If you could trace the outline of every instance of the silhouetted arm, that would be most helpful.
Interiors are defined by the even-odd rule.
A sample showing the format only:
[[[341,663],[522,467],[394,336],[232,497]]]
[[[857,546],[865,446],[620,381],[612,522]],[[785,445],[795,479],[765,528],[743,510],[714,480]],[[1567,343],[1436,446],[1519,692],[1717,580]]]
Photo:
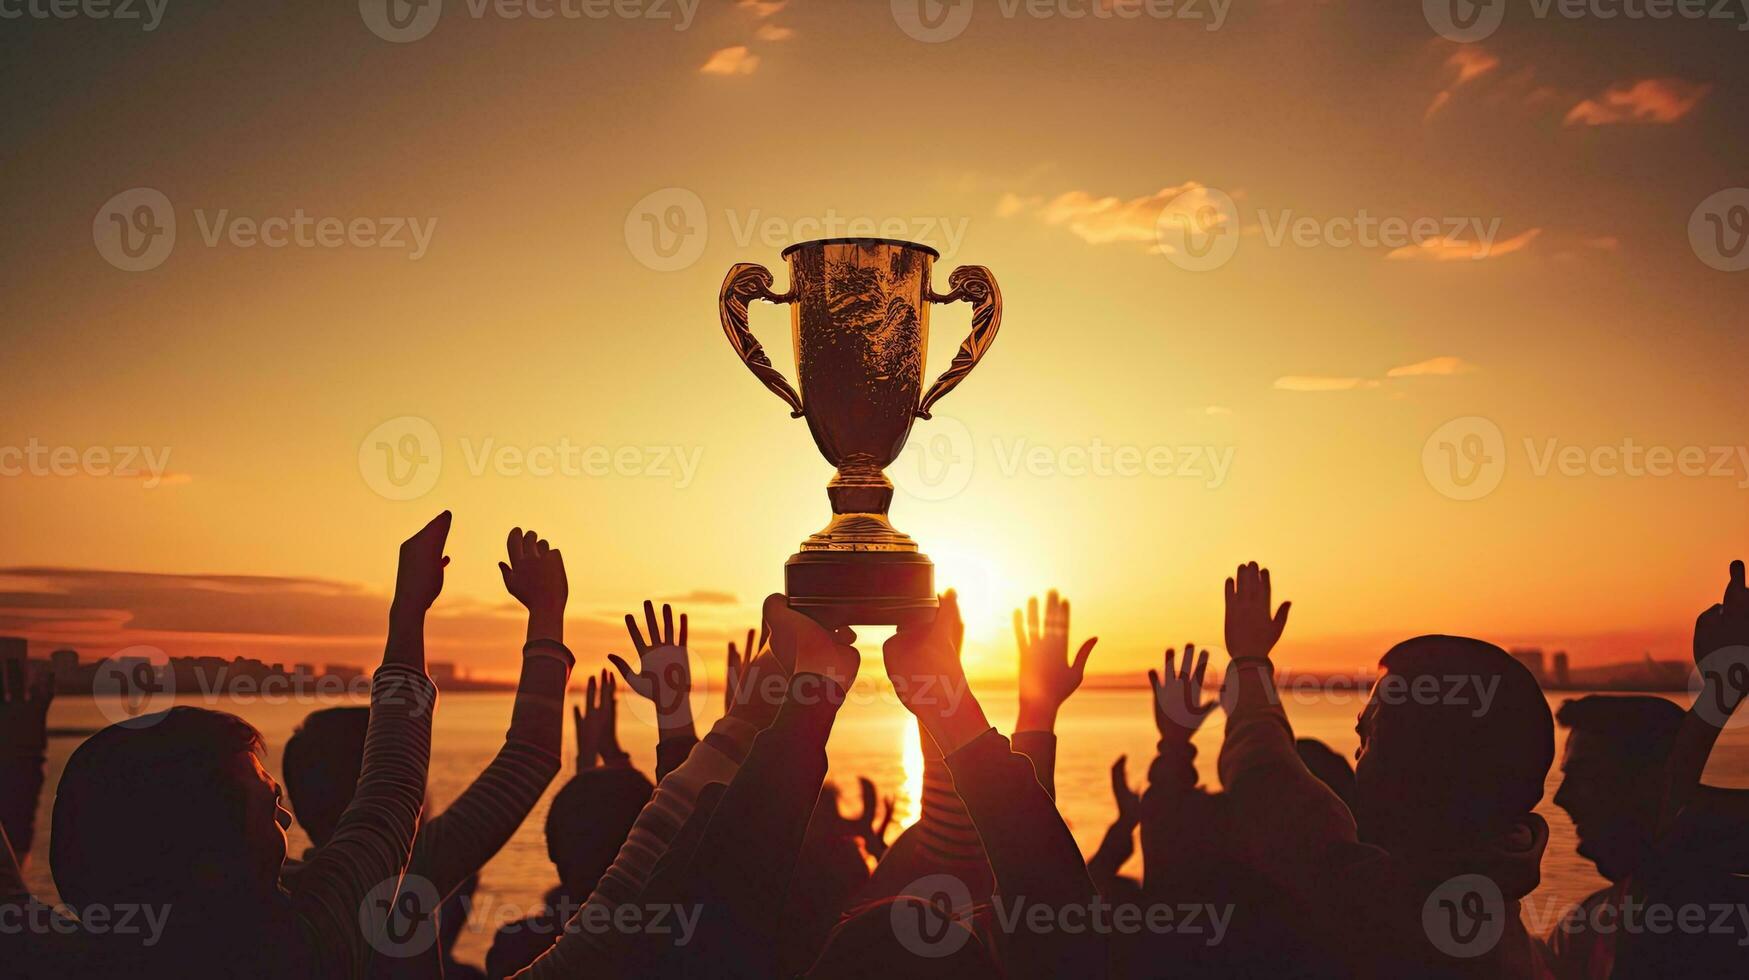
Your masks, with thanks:
[[[1749,646],[1749,584],[1745,580],[1745,564],[1734,560],[1722,602],[1707,609],[1696,620],[1692,651],[1703,685],[1680,726],[1666,766],[1666,787],[1662,815],[1662,826],[1669,828],[1701,787],[1701,780],[1716,741],[1749,692],[1749,657],[1742,652]]]
[[[1118,813],[1096,852],[1087,862],[1088,873],[1103,894],[1110,895],[1121,868],[1134,854],[1134,834],[1139,824],[1141,803],[1134,791],[1129,787],[1127,777],[1127,757],[1120,756],[1111,769],[1111,782]]]
[[[25,660],[13,659],[0,665],[5,675],[0,677],[0,827],[19,850],[21,865],[34,843],[35,821],[43,785],[46,753],[46,716],[54,695],[52,676],[45,671],[32,677]]]

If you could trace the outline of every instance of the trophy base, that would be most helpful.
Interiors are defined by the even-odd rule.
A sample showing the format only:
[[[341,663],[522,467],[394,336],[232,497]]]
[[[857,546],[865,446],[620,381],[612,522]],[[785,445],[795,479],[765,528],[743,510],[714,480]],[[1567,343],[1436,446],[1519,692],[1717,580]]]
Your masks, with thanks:
[[[933,581],[933,563],[917,552],[802,551],[785,562],[785,584],[791,607],[829,628],[857,625],[910,625],[931,622],[938,604]]]

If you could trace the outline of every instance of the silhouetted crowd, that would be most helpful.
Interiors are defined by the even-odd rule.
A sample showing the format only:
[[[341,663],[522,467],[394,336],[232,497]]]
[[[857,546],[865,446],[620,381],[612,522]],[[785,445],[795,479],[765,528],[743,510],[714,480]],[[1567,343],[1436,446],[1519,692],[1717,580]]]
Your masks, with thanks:
[[[931,621],[897,629],[882,651],[890,687],[918,722],[924,773],[919,818],[888,842],[894,804],[862,779],[859,815],[847,818],[827,777],[827,739],[863,664],[849,629],[828,630],[775,594],[764,602],[762,629],[729,648],[723,717],[700,736],[693,720],[687,617],[648,602],[625,620],[638,663],[614,656],[572,709],[577,773],[551,797],[544,833],[557,881],[534,914],[499,926],[482,972],[450,957],[483,868],[530,814],[562,769],[564,714],[575,658],[563,641],[568,588],[562,554],[532,532],[511,531],[500,567],[507,590],[529,613],[519,681],[503,748],[442,813],[425,806],[436,690],[425,669],[424,617],[444,585],[447,511],[403,544],[382,663],[373,674],[369,706],[314,711],[287,742],[276,781],[257,729],[233,714],[185,705],[128,719],[91,735],[69,757],[55,789],[48,857],[61,904],[50,908],[28,894],[19,865],[31,847],[44,772],[49,681],[15,660],[0,675],[0,978],[798,977],[823,978],[1223,977],[1244,978],[1720,978],[1749,976],[1749,795],[1702,784],[1708,756],[1749,689],[1749,591],[1742,562],[1733,562],[1722,602],[1701,613],[1693,634],[1698,692],[1690,709],[1658,697],[1589,695],[1552,712],[1533,674],[1497,645],[1457,636],[1420,636],[1390,648],[1360,717],[1355,765],[1317,741],[1296,738],[1276,684],[1273,658],[1290,606],[1273,604],[1269,571],[1247,563],[1225,582],[1226,677],[1214,699],[1205,692],[1206,650],[1169,650],[1150,678],[1159,744],[1138,791],[1119,757],[1110,774],[1117,816],[1094,855],[1084,859],[1055,805],[1056,715],[1080,685],[1095,641],[1070,651],[1070,604],[1054,594],[1015,613],[1020,707],[1014,733],[996,731],[962,671],[958,598],[949,590]],[[1537,886],[1550,829],[1536,812],[1555,753],[1555,725],[1569,729],[1556,803],[1573,817],[1580,851],[1609,882],[1542,935],[1526,927],[1520,904]],[[633,766],[617,735],[620,685],[653,707],[659,735],[653,779]],[[1192,737],[1218,706],[1226,714],[1217,792],[1200,786]],[[313,846],[298,859],[287,856],[294,811]],[[1140,836],[1141,878],[1122,875]]]

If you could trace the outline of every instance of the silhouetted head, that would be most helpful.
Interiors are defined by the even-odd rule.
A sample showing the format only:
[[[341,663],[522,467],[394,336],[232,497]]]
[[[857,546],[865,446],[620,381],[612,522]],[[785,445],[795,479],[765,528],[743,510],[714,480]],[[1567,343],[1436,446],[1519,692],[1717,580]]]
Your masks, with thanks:
[[[1553,758],[1553,719],[1539,685],[1529,670],[1499,647],[1474,639],[1446,636],[1423,636],[1395,646],[1381,660],[1382,671],[1357,724],[1361,740],[1355,771],[1354,811],[1362,838],[1391,850],[1459,851],[1474,843],[1499,839],[1524,821],[1543,796],[1545,779]]]
[[[1300,758],[1310,772],[1328,787],[1352,810],[1355,778],[1353,768],[1342,755],[1320,740],[1309,738],[1298,738],[1295,744]]]
[[[864,905],[848,913],[833,930],[822,953],[806,976],[811,980],[872,980],[901,977],[923,980],[999,980],[1004,975],[975,930],[962,917],[925,898],[901,894]]]
[[[360,775],[370,708],[349,706],[324,709],[309,714],[287,742],[282,755],[282,771],[292,809],[313,844],[319,848],[327,843],[354,794]]]
[[[1569,732],[1561,763],[1563,779],[1553,801],[1573,819],[1579,842],[1577,853],[1593,861],[1604,878],[1619,882],[1634,873],[1655,835],[1664,788],[1665,765],[1685,712],[1671,701],[1659,697],[1594,695],[1564,702],[1555,717]]]
[[[643,773],[627,766],[583,770],[566,783],[552,799],[545,825],[548,853],[570,898],[583,900],[613,861],[644,806],[648,803],[655,788]]]
[[[277,895],[291,817],[279,804],[279,787],[262,766],[263,743],[259,732],[236,715],[193,707],[178,707],[100,730],[77,748],[68,759],[55,796],[50,853],[52,872],[63,900],[72,906],[181,903],[194,908],[241,908]]]

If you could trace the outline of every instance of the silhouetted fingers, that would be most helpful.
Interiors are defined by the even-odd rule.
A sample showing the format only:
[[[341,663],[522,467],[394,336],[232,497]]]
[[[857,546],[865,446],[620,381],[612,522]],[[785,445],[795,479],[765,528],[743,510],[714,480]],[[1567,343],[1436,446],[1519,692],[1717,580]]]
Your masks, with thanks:
[[[1072,669],[1078,676],[1084,674],[1086,664],[1094,647],[1098,641],[1098,637],[1093,637],[1085,641],[1079,649],[1072,664]]]
[[[866,777],[859,777],[858,781],[859,785],[862,804],[862,811],[857,822],[872,825],[877,809],[877,792],[874,783]]]
[[[618,672],[633,689],[641,692],[637,676],[630,668],[627,662],[616,654],[609,654],[608,659]]]
[[[665,645],[675,645],[676,635],[674,617],[670,604],[664,603],[662,607],[662,623],[663,627],[662,638]]]
[[[657,620],[653,603],[649,600],[644,600],[643,607],[648,633],[649,642],[652,647],[661,645],[664,641],[664,637]]]
[[[688,647],[688,639],[689,627],[687,614],[682,613],[679,618],[679,628],[678,645],[682,647]]]
[[[1285,629],[1292,603],[1291,602],[1285,602],[1279,607],[1273,620],[1274,631],[1278,640]]]
[[[640,631],[637,621],[632,614],[626,614],[624,618],[628,633],[640,658],[646,653],[649,647]],[[651,642],[655,641],[653,636]]]
[[[1024,654],[1028,647],[1028,640],[1021,610],[1015,609],[1013,613],[1012,620],[1018,651]]]
[[[1153,669],[1149,669],[1147,673],[1151,688],[1157,701],[1161,697],[1162,689],[1161,677],[1159,673]],[[1168,659],[1168,672],[1170,672],[1170,659]]]
[[[520,527],[513,527],[507,535],[506,546],[506,553],[510,564],[513,568],[521,558],[521,550],[522,535]]]
[[[1191,680],[1192,688],[1200,694],[1204,687],[1205,675],[1209,654],[1205,650],[1200,652]]]
[[[1027,609],[1027,621],[1029,638],[1031,642],[1036,642],[1041,638],[1040,615],[1039,603],[1036,597],[1029,597]]]

